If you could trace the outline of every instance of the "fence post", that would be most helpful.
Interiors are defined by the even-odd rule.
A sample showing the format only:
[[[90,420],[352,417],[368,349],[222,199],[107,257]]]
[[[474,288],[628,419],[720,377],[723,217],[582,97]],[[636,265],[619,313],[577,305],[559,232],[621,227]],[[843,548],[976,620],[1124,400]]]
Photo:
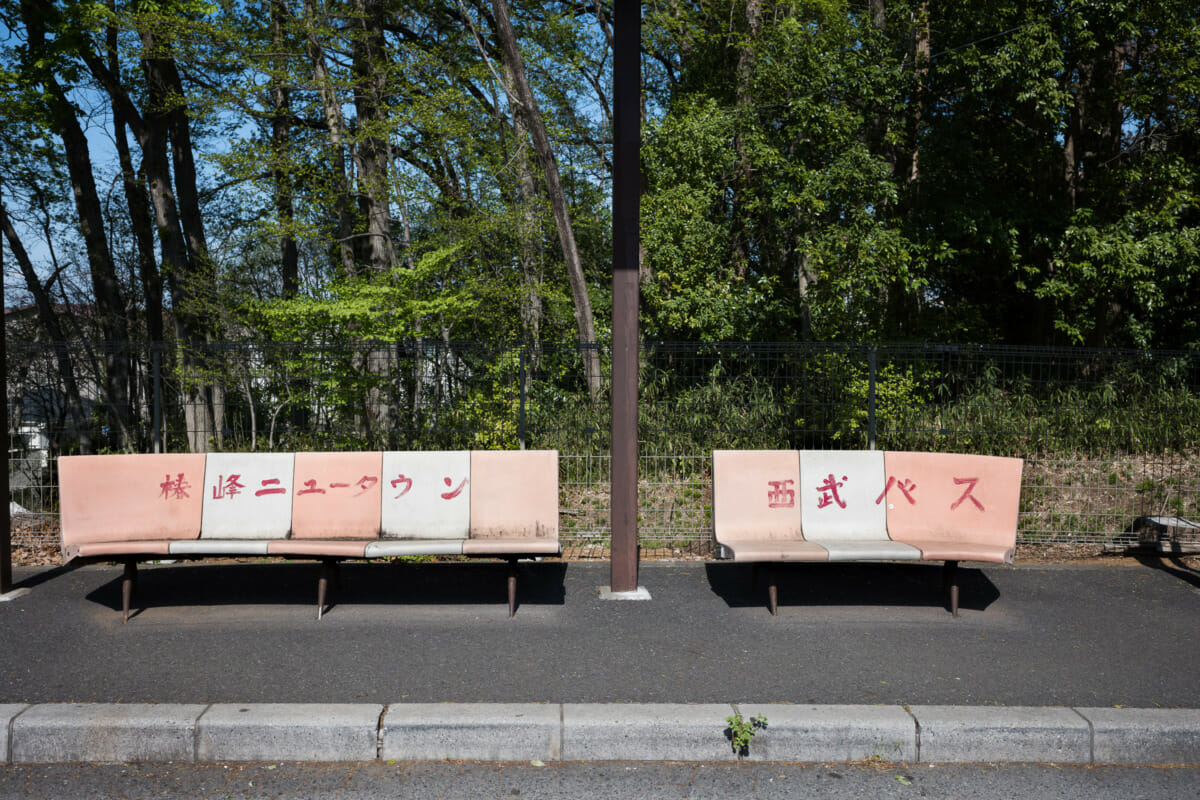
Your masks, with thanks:
[[[3,429],[3,434],[0,439],[4,452],[4,466],[0,481],[0,498],[3,502],[3,510],[0,519],[0,595],[8,594],[12,589],[12,569],[11,524],[9,482],[9,419],[7,401],[8,386],[7,381],[6,333],[7,315],[2,266],[3,262],[3,245],[0,245],[0,312],[3,312],[3,320],[0,324],[0,411]]]
[[[519,415],[518,426],[519,450],[526,450],[526,349],[527,345],[523,342],[520,347],[519,354]]]
[[[876,449],[876,392],[877,370],[877,345],[871,345],[868,356],[869,366],[868,420],[868,448],[872,451]]]
[[[151,342],[152,381],[152,427],[153,453],[163,453],[162,430],[161,379],[161,343]]]

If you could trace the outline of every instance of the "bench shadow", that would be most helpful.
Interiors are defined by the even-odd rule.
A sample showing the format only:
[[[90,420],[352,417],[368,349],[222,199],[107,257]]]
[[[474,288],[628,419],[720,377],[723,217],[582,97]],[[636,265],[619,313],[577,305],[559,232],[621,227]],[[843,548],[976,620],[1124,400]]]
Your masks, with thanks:
[[[1148,554],[1138,554],[1134,557],[1139,563],[1152,569],[1164,572],[1196,588],[1200,588],[1200,570],[1190,566],[1179,557],[1157,553],[1152,555]]]
[[[139,566],[138,579],[130,614],[131,621],[145,609],[158,608],[291,605],[315,610],[321,565],[315,562],[280,561],[247,563],[184,563]],[[501,561],[455,562],[348,562],[341,564],[327,596],[326,615],[340,605],[450,606],[500,606],[507,614],[507,564]],[[523,606],[564,605],[565,562],[520,562],[517,573],[517,612]],[[119,566],[114,568],[113,578],[88,594],[87,599],[120,615],[122,579]]]
[[[731,608],[756,607],[767,609],[767,568],[775,569],[779,607],[891,606],[949,608],[948,594],[943,585],[943,569],[941,564],[904,562],[874,563],[802,562],[764,564],[756,586],[753,563],[711,562],[705,566],[712,591]],[[957,572],[960,594],[959,609],[983,611],[1000,598],[999,588],[979,569],[960,565]]]
[[[88,564],[83,560],[74,560],[65,564],[61,564],[42,569],[32,574],[26,575],[14,582],[14,588],[32,588],[72,572]]]

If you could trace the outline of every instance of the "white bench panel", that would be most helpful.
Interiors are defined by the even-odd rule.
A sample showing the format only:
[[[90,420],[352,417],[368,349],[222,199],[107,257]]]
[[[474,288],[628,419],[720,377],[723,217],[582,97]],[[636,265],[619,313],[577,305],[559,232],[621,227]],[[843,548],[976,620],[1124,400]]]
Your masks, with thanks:
[[[921,560],[922,554],[918,548],[905,544],[888,540],[874,541],[852,541],[820,540],[816,542],[827,550],[829,561],[884,560]]]
[[[441,540],[427,539],[420,539],[404,540],[394,539],[392,540],[371,542],[366,545],[364,556],[368,558],[408,556],[417,555],[463,555],[464,539],[445,539]]]
[[[206,459],[201,539],[237,539],[258,540],[286,538],[291,530],[294,471],[294,455],[289,453],[210,453]]]
[[[169,547],[169,554],[177,555],[268,555],[269,540],[240,539],[200,539],[172,542]]]
[[[882,451],[818,451],[806,450],[800,452],[800,505],[804,538],[823,543],[841,541],[887,541],[886,510],[883,505],[875,502],[884,486],[884,457]]]
[[[466,539],[470,528],[471,462],[470,451],[420,452],[389,451],[383,454],[383,490],[381,536],[387,539]]]

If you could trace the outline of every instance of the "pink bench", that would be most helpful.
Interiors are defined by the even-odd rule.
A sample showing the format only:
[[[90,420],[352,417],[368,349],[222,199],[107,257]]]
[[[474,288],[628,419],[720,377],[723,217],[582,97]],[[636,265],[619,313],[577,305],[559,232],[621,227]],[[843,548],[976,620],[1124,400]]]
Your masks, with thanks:
[[[271,556],[318,559],[323,566],[318,584],[318,619],[325,609],[328,584],[340,560],[423,555],[454,555],[503,558],[509,562],[508,595],[510,617],[515,612],[517,559],[558,554],[558,451],[458,451],[454,452],[240,453],[73,456],[58,459],[63,560],[124,561],[123,614],[127,622],[138,560],[244,556]]]
[[[952,614],[958,614],[957,564],[959,560],[1010,563],[1014,554],[1022,467],[1022,459],[959,454],[867,451],[721,450],[713,452],[713,535],[718,557],[753,563],[882,560],[942,561]],[[773,574],[768,583],[768,601],[772,615],[777,611],[777,587]]]

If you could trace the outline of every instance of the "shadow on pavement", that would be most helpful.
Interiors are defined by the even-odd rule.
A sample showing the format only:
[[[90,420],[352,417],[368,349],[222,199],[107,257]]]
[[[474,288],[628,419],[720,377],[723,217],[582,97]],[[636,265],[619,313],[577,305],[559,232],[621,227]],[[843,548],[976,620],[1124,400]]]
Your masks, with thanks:
[[[1156,555],[1139,555],[1135,557],[1139,563],[1156,570],[1164,572],[1185,582],[1196,588],[1200,588],[1200,569],[1190,566],[1180,558]]]
[[[316,605],[320,564],[309,562],[265,562],[147,565],[140,566],[131,620],[144,608],[197,607],[245,605]],[[340,564],[339,578],[329,591],[327,611],[339,605],[493,605],[507,602],[507,563],[494,561],[455,563],[386,561]],[[565,601],[564,579],[567,565],[560,562],[521,562],[518,566],[517,609],[524,605],[562,605]],[[87,599],[119,614],[122,606],[120,574],[87,595]]]
[[[910,606],[948,607],[947,592],[943,589],[942,564],[863,563],[851,564],[823,563],[788,563],[774,565],[780,607],[799,606]],[[705,565],[713,592],[731,607],[767,607],[766,564],[756,584],[753,564],[724,562]],[[958,572],[960,591],[959,609],[983,611],[1000,597],[999,590],[981,570],[960,566]]]
[[[31,573],[15,582],[14,588],[33,588],[67,574],[88,564],[83,560],[76,560],[69,563],[56,566],[49,569],[39,570]]]

